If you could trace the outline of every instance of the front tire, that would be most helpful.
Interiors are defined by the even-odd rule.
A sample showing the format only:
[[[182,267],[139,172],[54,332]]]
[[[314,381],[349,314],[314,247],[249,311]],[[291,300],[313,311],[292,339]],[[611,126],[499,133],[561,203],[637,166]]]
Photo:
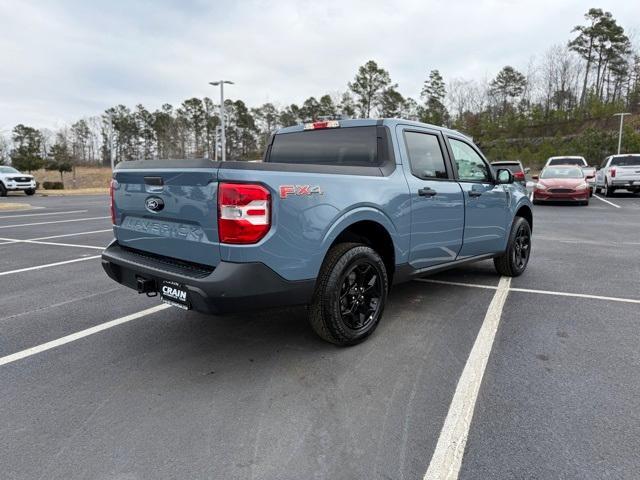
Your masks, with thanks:
[[[382,316],[388,292],[388,276],[383,260],[377,252],[368,246],[357,243],[341,243],[330,249],[321,268],[309,313],[309,321],[314,331],[324,340],[340,346],[354,345],[363,341],[375,330]]]
[[[36,190],[34,189],[27,189],[24,192],[27,196],[31,196],[35,194],[36,192]]]
[[[531,253],[531,228],[527,220],[522,217],[515,217],[510,233],[506,252],[498,257],[494,258],[494,265],[498,273],[505,276],[516,277],[521,275],[526,269]]]
[[[3,183],[1,181],[0,184],[0,197],[6,197],[7,195],[7,190]]]

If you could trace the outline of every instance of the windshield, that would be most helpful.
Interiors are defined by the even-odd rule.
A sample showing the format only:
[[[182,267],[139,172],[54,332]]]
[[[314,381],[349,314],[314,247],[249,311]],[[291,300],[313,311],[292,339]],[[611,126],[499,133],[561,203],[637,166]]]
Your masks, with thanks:
[[[640,166],[640,155],[627,155],[629,156],[620,157],[612,158],[610,166]]]
[[[575,179],[584,178],[584,175],[581,169],[577,168],[545,168],[542,172],[540,176],[541,179]]]
[[[378,165],[377,150],[377,130],[375,126],[357,127],[317,130],[275,135],[267,162],[276,163],[310,164],[358,166],[373,166]]]
[[[0,173],[20,173],[19,171],[12,167],[0,166]]]
[[[559,158],[554,158],[549,161],[547,165],[570,165],[583,166],[587,163],[581,158],[561,157],[557,157]]]

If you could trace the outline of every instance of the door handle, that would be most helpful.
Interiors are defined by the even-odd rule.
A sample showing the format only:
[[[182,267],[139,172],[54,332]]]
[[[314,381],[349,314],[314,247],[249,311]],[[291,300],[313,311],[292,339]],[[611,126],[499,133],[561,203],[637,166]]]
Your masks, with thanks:
[[[426,187],[418,190],[418,194],[419,196],[432,197],[437,194],[437,191],[434,190],[428,187]]]
[[[470,190],[469,191],[468,193],[469,197],[477,197],[481,196],[483,192],[476,190],[472,190],[474,189]]]

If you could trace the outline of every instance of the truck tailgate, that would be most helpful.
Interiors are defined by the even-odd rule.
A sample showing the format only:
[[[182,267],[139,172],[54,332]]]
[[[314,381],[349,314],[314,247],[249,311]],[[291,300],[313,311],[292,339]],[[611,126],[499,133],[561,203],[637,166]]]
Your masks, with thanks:
[[[640,165],[635,166],[614,166],[616,174],[615,175],[615,180],[631,180],[635,181],[636,180],[640,181]]]
[[[114,229],[115,237],[121,246],[143,251],[158,255],[215,267],[219,264],[220,254],[218,239],[217,210],[217,166],[211,163],[212,167],[196,168],[176,168],[156,169],[152,168],[116,170],[114,174],[114,189],[113,193],[116,222]]]

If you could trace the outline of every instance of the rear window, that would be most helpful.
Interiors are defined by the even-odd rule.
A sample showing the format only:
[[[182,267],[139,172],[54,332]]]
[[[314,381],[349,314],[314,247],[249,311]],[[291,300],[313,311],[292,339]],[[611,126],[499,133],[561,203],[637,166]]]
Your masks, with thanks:
[[[523,170],[520,166],[519,164],[492,164],[492,166],[495,170],[500,169],[507,169],[511,172],[514,173],[523,172]]]
[[[355,166],[378,166],[378,157],[377,126],[367,126],[365,127],[355,127],[307,131],[275,135],[269,156],[268,161],[273,163],[336,165]]]
[[[613,166],[640,166],[640,155],[628,155],[630,156],[619,157],[613,158],[610,165]]]
[[[569,165],[584,166],[585,162],[580,158],[556,158],[549,161],[548,165]]]

